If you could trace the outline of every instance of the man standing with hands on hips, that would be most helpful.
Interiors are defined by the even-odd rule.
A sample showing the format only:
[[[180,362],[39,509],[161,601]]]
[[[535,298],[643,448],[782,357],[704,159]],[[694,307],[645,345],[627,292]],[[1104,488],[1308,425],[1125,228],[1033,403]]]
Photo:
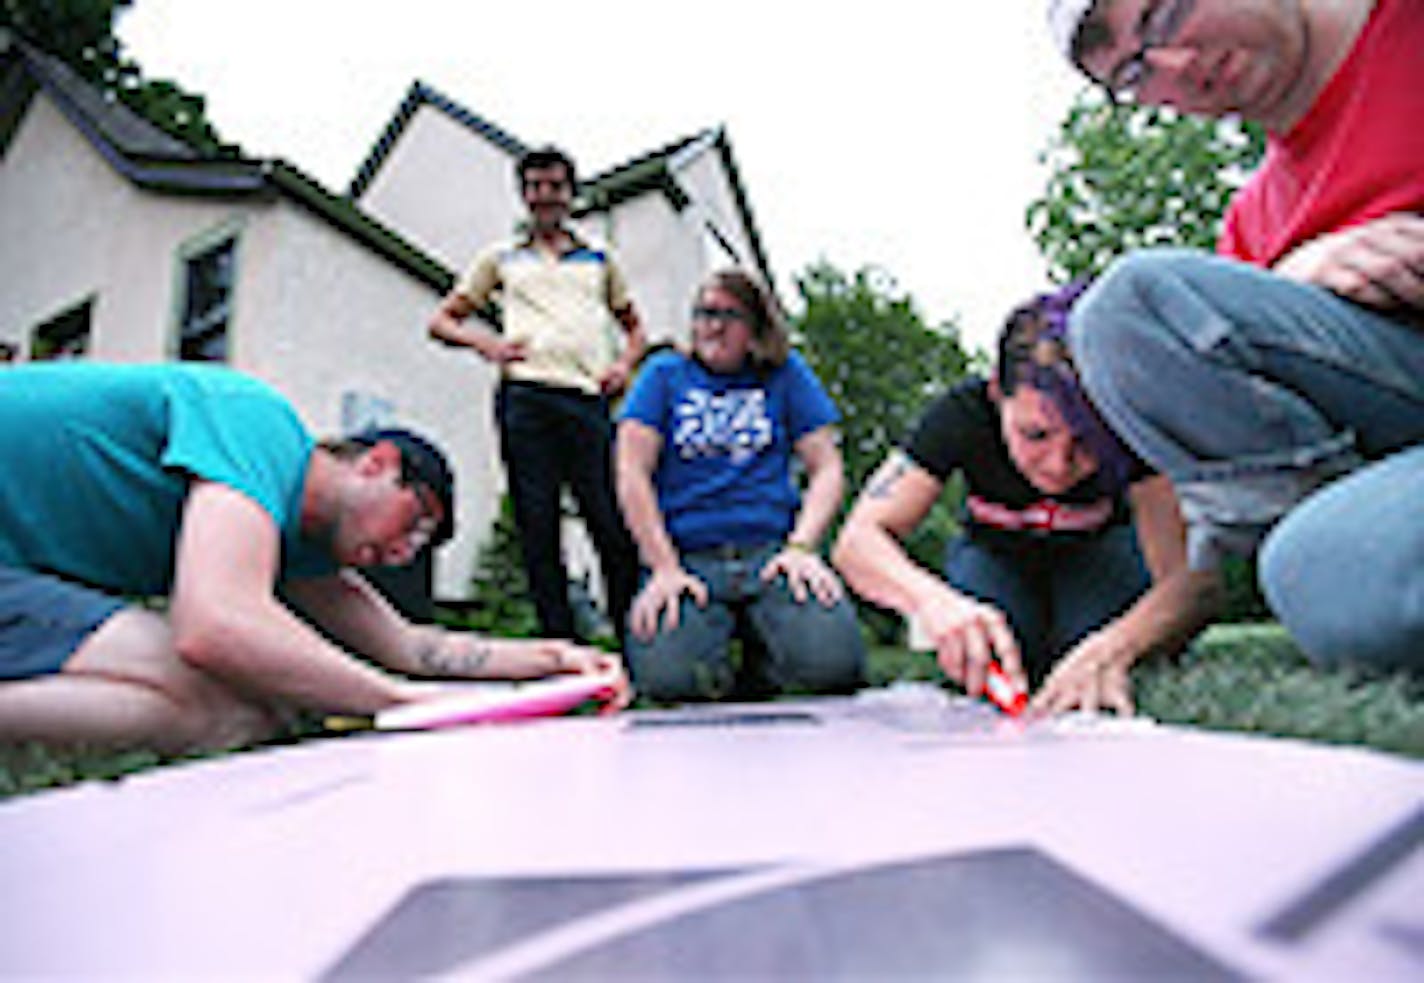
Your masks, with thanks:
[[[610,400],[624,390],[646,342],[622,274],[608,252],[587,242],[567,224],[577,179],[573,161],[553,146],[527,152],[517,163],[516,172],[529,219],[521,234],[483,249],[436,310],[428,326],[431,336],[448,344],[467,347],[500,368],[501,382],[496,399],[501,445],[527,575],[543,634],[557,638],[576,638],[561,543],[561,493],[570,486],[600,557],[610,618],[621,639],[637,576],[637,556],[612,493]],[[467,323],[469,316],[485,310],[498,301],[500,329]]]
[[[1328,664],[1347,662],[1383,669],[1424,670],[1424,245],[1424,7],[1416,0],[1049,0],[1049,24],[1061,52],[1115,97],[1210,116],[1234,115],[1261,124],[1269,134],[1265,160],[1227,208],[1216,257],[1183,250],[1144,250],[1118,260],[1075,307],[1070,326],[1074,352],[1091,398],[1111,425],[1145,461],[1171,478],[1184,509],[1191,569],[1210,574],[1224,553],[1259,553],[1262,588],[1276,614],[1312,661]],[[1078,686],[1085,694],[1094,684],[1089,671]]]

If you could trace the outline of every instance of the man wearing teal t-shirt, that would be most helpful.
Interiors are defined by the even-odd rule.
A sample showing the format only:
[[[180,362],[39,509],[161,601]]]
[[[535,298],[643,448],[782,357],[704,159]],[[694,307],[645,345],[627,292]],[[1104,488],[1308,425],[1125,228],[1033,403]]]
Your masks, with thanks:
[[[352,568],[407,564],[427,542],[441,542],[453,533],[453,475],[439,450],[408,430],[385,430],[317,445],[285,398],[257,380],[219,366],[65,364],[18,366],[0,377],[0,704],[0,739],[153,747],[164,750],[230,746],[270,736],[292,709],[369,714],[437,691],[404,677],[527,678],[562,672],[594,672],[617,664],[601,653],[556,641],[500,641],[409,624]],[[164,614],[124,598],[167,597]]]

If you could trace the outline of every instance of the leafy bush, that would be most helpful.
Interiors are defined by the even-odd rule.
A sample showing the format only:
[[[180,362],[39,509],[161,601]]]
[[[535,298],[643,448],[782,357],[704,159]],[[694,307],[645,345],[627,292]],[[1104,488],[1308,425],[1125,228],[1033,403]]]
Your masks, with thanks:
[[[1027,207],[1026,223],[1057,282],[1101,273],[1114,258],[1143,247],[1176,246],[1212,250],[1222,214],[1229,199],[1258,162],[1264,150],[1264,134],[1259,125],[1195,117],[1164,108],[1109,102],[1094,86],[1083,90],[1040,159],[1051,173],[1043,195]]]
[[[519,538],[514,524],[512,499],[506,494],[501,500],[499,514],[477,556],[472,581],[471,604],[457,620],[462,627],[502,637],[533,637],[539,635],[539,625],[524,569]]]
[[[1260,590],[1257,574],[1257,566],[1254,558],[1228,557],[1222,568],[1225,599],[1218,621],[1230,623],[1247,623],[1272,621],[1274,616]]]
[[[872,474],[906,435],[932,399],[977,366],[976,356],[966,352],[956,323],[927,324],[914,303],[886,272],[869,266],[847,274],[823,260],[807,268],[797,279],[800,309],[791,320],[798,347],[840,410],[847,493],[843,514]],[[930,570],[942,569],[945,545],[957,528],[955,516],[964,496],[961,485],[953,482],[905,544],[909,553]],[[904,632],[900,616],[857,598],[857,611],[873,643],[896,643]],[[838,520],[825,536],[828,549],[839,529]]]

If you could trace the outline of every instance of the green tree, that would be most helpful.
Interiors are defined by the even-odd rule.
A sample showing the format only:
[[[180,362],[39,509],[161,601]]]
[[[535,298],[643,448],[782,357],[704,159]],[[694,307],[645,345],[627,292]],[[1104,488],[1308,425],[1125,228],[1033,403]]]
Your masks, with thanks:
[[[101,81],[104,71],[118,61],[118,43],[112,33],[112,25],[121,9],[131,6],[133,0],[0,0],[0,26],[13,30],[65,61],[90,80]]]
[[[71,66],[85,80],[112,95],[168,133],[201,152],[226,156],[239,154],[238,147],[222,143],[214,126],[206,119],[204,98],[186,91],[170,80],[146,80],[137,62],[125,56],[113,29],[116,18],[132,6],[133,0],[0,0],[0,28],[10,29]]]
[[[975,362],[964,350],[957,327],[951,323],[927,326],[910,298],[900,293],[892,277],[875,268],[864,268],[849,276],[824,261],[809,267],[797,280],[801,310],[791,319],[797,345],[840,409],[849,504],[893,447],[902,440],[932,398],[965,375]],[[905,543],[912,556],[932,570],[941,567],[945,542],[957,529],[956,513],[963,493],[956,481]],[[889,642],[897,636],[900,622],[864,605],[861,615],[879,639]]]
[[[481,545],[474,568],[469,611],[463,620],[463,627],[504,637],[533,637],[539,632],[537,616],[531,597],[522,559],[522,551],[514,521],[512,500],[507,493],[501,498],[500,511],[486,541]]]
[[[1151,246],[1213,248],[1225,205],[1263,153],[1264,137],[1258,126],[1186,116],[1172,110],[1111,103],[1094,87],[1079,95],[1042,157],[1051,174],[1043,196],[1029,204],[1025,223],[1048,262],[1050,275],[1060,281],[1101,272],[1113,258],[1135,248]]]
[[[880,270],[866,267],[849,276],[824,261],[813,265],[796,279],[801,308],[791,320],[798,347],[842,412],[843,446],[849,483],[858,487],[907,431],[932,396],[964,375],[971,361],[962,346],[958,329],[952,322],[932,328],[925,323],[911,299],[900,293],[892,277]]]

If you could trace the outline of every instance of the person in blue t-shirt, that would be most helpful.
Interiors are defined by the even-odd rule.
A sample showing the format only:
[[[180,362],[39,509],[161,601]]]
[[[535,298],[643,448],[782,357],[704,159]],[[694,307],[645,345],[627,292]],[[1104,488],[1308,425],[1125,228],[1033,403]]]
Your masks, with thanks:
[[[626,656],[638,692],[655,700],[682,701],[786,691],[848,692],[863,680],[864,649],[855,615],[837,575],[821,557],[818,544],[841,503],[844,479],[835,426],[839,412],[805,361],[791,349],[782,318],[768,290],[741,270],[715,272],[699,290],[692,313],[691,355],[666,350],[646,361],[623,408],[617,436],[617,484],[620,503],[646,568],[642,586],[631,608]],[[804,500],[792,479],[793,454],[806,474]],[[743,657],[740,676],[729,651],[733,635],[741,637]]]
[[[0,379],[0,698],[0,739],[179,750],[231,746],[272,736],[293,709],[366,714],[438,693],[439,687],[402,678],[528,677],[612,668],[618,661],[565,642],[500,642],[408,623],[363,579],[346,568],[407,564],[425,544],[442,542],[453,533],[453,476],[440,450],[407,430],[380,430],[317,445],[285,398],[258,380],[215,366],[53,363],[10,368]],[[163,612],[131,600],[166,596]]]

